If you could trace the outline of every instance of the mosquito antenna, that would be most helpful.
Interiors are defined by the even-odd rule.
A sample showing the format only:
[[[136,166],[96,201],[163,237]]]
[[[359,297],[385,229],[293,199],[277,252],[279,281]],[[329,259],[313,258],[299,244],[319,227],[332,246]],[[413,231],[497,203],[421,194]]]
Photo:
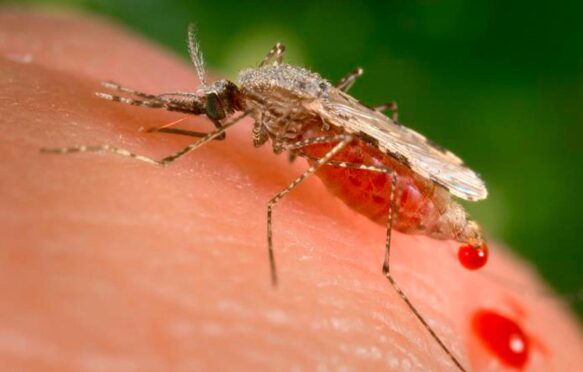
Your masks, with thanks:
[[[206,87],[207,84],[205,75],[204,60],[202,53],[200,50],[199,44],[196,35],[196,27],[194,23],[190,23],[188,26],[188,48],[191,59],[195,67],[198,79],[203,87]]]

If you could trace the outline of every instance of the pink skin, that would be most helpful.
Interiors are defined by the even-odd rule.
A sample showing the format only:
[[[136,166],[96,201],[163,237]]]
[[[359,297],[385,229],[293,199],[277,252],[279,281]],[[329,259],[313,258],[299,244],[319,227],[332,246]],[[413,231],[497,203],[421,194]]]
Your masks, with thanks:
[[[112,24],[85,16],[14,12],[6,9],[0,13],[0,178],[2,246],[0,253],[0,364],[7,370],[188,370],[233,369],[244,370],[330,367],[363,370],[377,369],[454,370],[452,364],[381,275],[384,229],[350,210],[326,190],[317,178],[309,179],[275,208],[275,244],[281,284],[276,291],[270,285],[266,246],[265,203],[304,169],[305,162],[289,165],[284,156],[274,156],[268,147],[257,150],[252,147],[250,121],[242,122],[228,133],[228,140],[208,145],[165,169],[111,155],[88,154],[63,156],[39,154],[42,146],[111,143],[159,158],[186,145],[192,139],[167,135],[142,133],[137,129],[165,124],[182,116],[113,103],[95,98],[99,80],[113,80],[144,91],[192,90],[197,85],[192,67],[147,42]],[[561,301],[536,293],[547,289],[531,270],[496,244],[491,244],[491,260],[483,273],[464,270],[456,259],[457,243],[395,233],[392,258],[393,272],[414,303],[463,364],[474,370],[505,370],[471,332],[471,317],[477,309],[491,308],[516,320],[533,340],[527,371],[565,371],[583,365],[583,338],[579,326]],[[205,118],[189,118],[185,125],[198,130],[212,128]]]

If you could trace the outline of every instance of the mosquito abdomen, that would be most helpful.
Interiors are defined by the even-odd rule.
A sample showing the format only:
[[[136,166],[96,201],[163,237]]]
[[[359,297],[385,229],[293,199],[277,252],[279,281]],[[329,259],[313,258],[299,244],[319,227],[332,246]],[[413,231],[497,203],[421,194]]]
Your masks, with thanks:
[[[468,238],[464,229],[468,223],[467,216],[459,204],[454,201],[446,190],[430,181],[418,176],[399,161],[385,154],[362,140],[356,140],[333,159],[339,161],[385,167],[397,172],[398,216],[395,221],[394,228],[399,231],[411,234],[423,234],[434,238],[464,241]],[[352,209],[379,224],[386,225],[392,184],[391,176],[384,173],[376,173],[365,170],[341,168],[329,165],[318,170],[317,174],[331,192]],[[302,151],[308,155],[316,158],[329,151],[332,145],[312,145]]]

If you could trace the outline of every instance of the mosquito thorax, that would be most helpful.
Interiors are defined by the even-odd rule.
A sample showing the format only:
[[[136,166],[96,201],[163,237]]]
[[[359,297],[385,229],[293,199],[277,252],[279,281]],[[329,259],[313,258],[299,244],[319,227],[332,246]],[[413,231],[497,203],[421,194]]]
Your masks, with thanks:
[[[282,143],[300,139],[305,134],[307,129],[315,125],[321,127],[324,123],[307,107],[310,103],[327,98],[329,93],[333,88],[331,84],[319,75],[301,67],[284,64],[272,64],[245,70],[240,73],[238,78],[243,110],[250,112],[257,124],[254,130],[254,146],[261,146],[269,138],[273,139],[275,153],[282,152]]]
[[[243,70],[239,75],[238,81],[239,81],[241,90],[257,94],[262,94],[273,92],[283,93],[287,97],[293,97],[303,99],[315,99],[327,96],[328,92],[333,86],[318,74],[301,67],[285,64],[274,64],[256,68]]]

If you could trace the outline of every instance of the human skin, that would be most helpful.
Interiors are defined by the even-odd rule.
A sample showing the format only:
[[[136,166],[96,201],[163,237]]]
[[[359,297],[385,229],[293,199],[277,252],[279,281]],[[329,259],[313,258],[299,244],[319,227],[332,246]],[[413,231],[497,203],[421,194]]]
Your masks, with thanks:
[[[166,134],[147,134],[138,129],[161,125],[184,116],[105,101],[94,96],[101,80],[112,80],[149,93],[182,90],[193,91],[197,84],[193,68],[166,51],[110,23],[87,16],[6,11],[0,11],[0,236],[0,363],[5,370],[95,371],[352,369],[357,370],[456,370],[451,362],[381,275],[385,229],[352,212],[326,190],[316,177],[307,180],[274,209],[274,237],[280,284],[276,290],[270,285],[266,243],[266,202],[306,168],[302,160],[289,165],[285,156],[275,156],[268,147],[252,148],[250,119],[229,130],[226,141],[216,141],[164,168],[109,154],[41,155],[39,148],[108,143],[160,158],[185,146],[194,139]],[[506,369],[481,343],[471,328],[472,314],[481,309],[492,309],[518,322],[531,340],[527,371],[569,371],[583,364],[583,335],[575,319],[557,298],[540,293],[548,291],[531,269],[496,244],[491,244],[491,259],[483,273],[464,270],[455,258],[457,243],[393,233],[392,270],[399,283],[446,344],[465,366],[473,370],[493,371]],[[195,130],[212,130],[206,118],[191,117],[182,125]]]

